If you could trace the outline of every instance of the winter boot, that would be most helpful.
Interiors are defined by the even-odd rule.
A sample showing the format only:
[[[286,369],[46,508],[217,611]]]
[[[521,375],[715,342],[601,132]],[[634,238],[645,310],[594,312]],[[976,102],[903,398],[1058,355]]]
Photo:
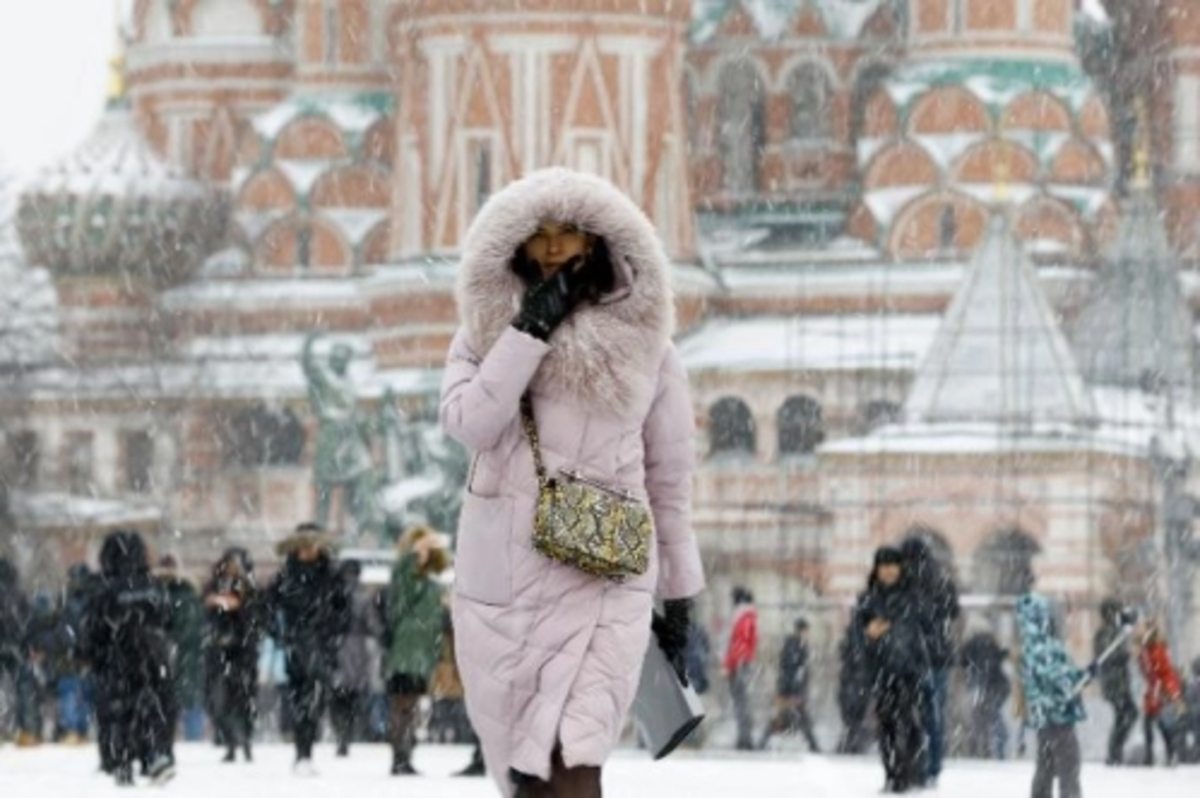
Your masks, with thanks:
[[[420,775],[418,771],[412,766],[410,756],[396,752],[393,757],[393,761],[391,769],[391,775],[396,776],[413,776]]]
[[[486,775],[486,768],[480,747],[476,746],[473,752],[471,761],[468,766],[454,775],[461,777],[477,777]]]
[[[550,785],[534,776],[510,769],[509,774],[510,779],[516,788],[513,798],[551,798]]]
[[[228,749],[225,755],[221,761],[224,763],[234,763],[236,760],[236,749],[232,746],[228,748]]]
[[[131,763],[123,763],[116,766],[114,774],[116,785],[120,787],[134,786],[133,768]]]
[[[168,782],[173,779],[176,773],[174,763],[170,757],[165,755],[159,755],[150,765],[148,769],[148,775],[152,783],[158,786],[164,785]]]
[[[248,741],[243,747],[243,753],[245,761],[249,763],[253,761],[251,745]]]

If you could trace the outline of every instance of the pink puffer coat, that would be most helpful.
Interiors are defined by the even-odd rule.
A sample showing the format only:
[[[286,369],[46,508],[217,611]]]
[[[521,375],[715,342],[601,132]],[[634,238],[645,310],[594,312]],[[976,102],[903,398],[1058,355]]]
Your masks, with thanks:
[[[649,642],[652,599],[692,597],[705,587],[701,563],[690,521],[690,490],[694,461],[694,424],[685,371],[670,339],[674,321],[668,265],[651,224],[631,201],[603,179],[550,168],[507,186],[487,203],[467,236],[457,295],[462,326],[451,347],[442,390],[441,419],[445,430],[473,451],[474,460],[458,532],[454,610],[457,652],[470,718],[481,739],[488,768],[505,795],[511,794],[510,768],[548,779],[553,749],[560,746],[565,766],[601,765],[616,745],[636,689],[641,662]],[[650,504],[657,532],[648,574],[621,584],[592,577],[540,556],[530,544],[537,488],[531,451],[520,426],[519,399],[527,389],[532,396],[546,467],[551,474],[566,466],[613,486],[629,489]],[[508,266],[512,255],[543,219],[574,223],[606,240],[618,274],[618,288],[599,304],[581,307],[544,343],[509,327],[525,288]]]

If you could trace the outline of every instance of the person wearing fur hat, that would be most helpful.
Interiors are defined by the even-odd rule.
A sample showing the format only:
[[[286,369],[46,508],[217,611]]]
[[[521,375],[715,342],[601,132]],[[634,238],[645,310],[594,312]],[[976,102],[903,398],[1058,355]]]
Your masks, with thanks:
[[[288,697],[294,718],[296,757],[295,770],[298,775],[313,775],[312,753],[329,696],[340,643],[350,626],[350,609],[339,577],[332,563],[332,545],[321,528],[314,524],[306,523],[298,526],[295,533],[276,547],[287,558],[268,590],[268,605],[277,628],[275,636],[284,648],[288,683]]]
[[[637,687],[640,666],[650,641],[654,595],[666,601],[657,639],[672,662],[681,662],[690,623],[690,600],[706,584],[690,517],[695,430],[686,372],[671,339],[674,323],[669,264],[654,228],[639,208],[607,180],[561,168],[535,171],[491,196],[466,234],[455,298],[461,325],[450,346],[439,411],[442,428],[475,456],[457,532],[454,622],[468,714],[481,739],[488,770],[505,795],[600,796],[601,768],[618,742]],[[648,571],[619,584],[539,555],[532,542],[539,481],[520,409],[527,395],[547,475],[568,467],[605,486],[625,490],[648,506],[654,523]]]
[[[412,763],[419,700],[427,692],[430,678],[438,662],[442,641],[442,588],[436,577],[446,570],[449,559],[437,533],[423,526],[408,529],[398,543],[399,558],[392,571],[387,600],[388,647],[384,658],[384,673],[389,701],[389,736],[393,751],[392,775],[417,775]]]
[[[134,783],[133,762],[139,758],[147,762],[147,775],[156,783],[164,783],[175,774],[170,752],[173,733],[169,721],[176,716],[173,703],[168,632],[171,608],[169,596],[164,586],[151,575],[145,544],[136,532],[116,531],[106,536],[100,551],[101,582],[84,625],[85,653],[94,673],[102,762],[111,767],[118,786],[130,786]]]

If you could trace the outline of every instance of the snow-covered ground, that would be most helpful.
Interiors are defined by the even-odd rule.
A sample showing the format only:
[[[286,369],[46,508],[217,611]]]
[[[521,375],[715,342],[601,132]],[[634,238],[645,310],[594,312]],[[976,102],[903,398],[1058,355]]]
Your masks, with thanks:
[[[449,746],[428,746],[418,749],[415,764],[426,775],[403,779],[389,777],[390,751],[382,745],[358,745],[347,759],[335,759],[331,747],[319,746],[316,756],[318,776],[306,779],[291,774],[291,749],[279,744],[258,746],[254,764],[220,764],[220,751],[209,745],[189,744],[178,746],[179,775],[164,791],[178,798],[261,798],[281,794],[297,798],[481,798],[497,794],[489,780],[456,778],[450,774],[467,763],[469,748]],[[874,759],[785,754],[740,755],[682,752],[656,764],[641,754],[631,751],[618,754],[605,772],[604,791],[615,798],[659,798],[666,796],[740,798],[863,798],[877,796],[882,782],[880,767]],[[32,750],[17,750],[10,746],[0,748],[0,794],[7,798],[64,798],[127,794],[98,773],[95,748],[46,746]],[[1195,796],[1200,767],[1111,769],[1089,762],[1082,773],[1084,798],[1174,797]],[[1022,798],[1029,794],[1032,762],[991,763],[954,760],[949,763],[936,793],[918,793],[953,798]]]

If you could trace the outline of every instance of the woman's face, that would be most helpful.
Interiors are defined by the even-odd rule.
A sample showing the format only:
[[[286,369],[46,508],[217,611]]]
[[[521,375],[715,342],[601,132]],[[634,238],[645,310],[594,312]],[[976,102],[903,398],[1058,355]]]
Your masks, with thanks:
[[[884,586],[891,586],[895,584],[899,581],[901,574],[901,565],[894,563],[883,563],[877,566],[876,571],[877,578]]]
[[[523,252],[526,258],[540,269],[543,279],[547,279],[555,274],[567,261],[576,256],[586,256],[591,252],[591,236],[572,224],[547,221],[540,224],[538,229],[523,245]]]

